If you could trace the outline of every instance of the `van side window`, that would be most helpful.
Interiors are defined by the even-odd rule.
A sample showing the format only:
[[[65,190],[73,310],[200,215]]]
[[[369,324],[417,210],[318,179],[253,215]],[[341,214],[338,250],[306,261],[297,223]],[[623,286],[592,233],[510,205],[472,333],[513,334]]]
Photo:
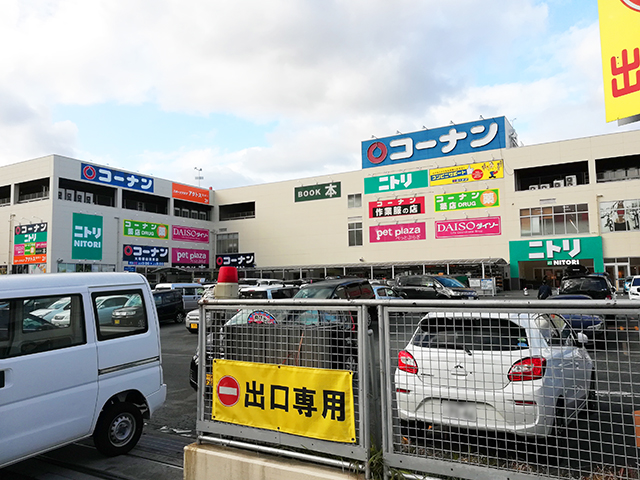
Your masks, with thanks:
[[[183,295],[196,295],[196,289],[193,287],[184,287],[183,289],[182,287],[183,293]]]
[[[147,310],[144,303],[142,291],[138,289],[133,290],[113,291],[92,294],[92,302],[98,329],[98,340],[105,340],[142,333],[148,330]]]
[[[33,297],[16,299],[0,300],[0,359],[32,354],[69,347],[86,343],[86,333],[82,300],[80,295]]]

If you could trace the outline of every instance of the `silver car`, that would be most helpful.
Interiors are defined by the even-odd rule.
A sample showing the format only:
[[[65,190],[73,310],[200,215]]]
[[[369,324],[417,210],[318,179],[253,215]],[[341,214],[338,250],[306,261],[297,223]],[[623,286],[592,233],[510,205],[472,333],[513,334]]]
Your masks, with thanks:
[[[410,342],[398,355],[398,366],[395,372],[395,387],[400,419],[406,421],[420,421],[430,424],[513,433],[525,436],[546,436],[573,419],[594,395],[594,364],[584,347],[586,340],[585,334],[574,332],[562,316],[550,314],[467,313],[447,313],[429,313],[422,319]]]

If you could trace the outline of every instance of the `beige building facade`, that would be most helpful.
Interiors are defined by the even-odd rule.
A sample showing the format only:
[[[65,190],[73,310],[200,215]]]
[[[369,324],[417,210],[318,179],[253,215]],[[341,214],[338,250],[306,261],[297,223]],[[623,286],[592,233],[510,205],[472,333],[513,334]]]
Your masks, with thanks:
[[[519,145],[514,131],[504,117],[361,142],[363,168],[355,171],[266,184],[213,191],[55,155],[0,167],[0,222],[7,226],[8,233],[0,237],[0,273],[33,273],[63,271],[138,270],[153,281],[191,278],[204,281],[215,279],[217,266],[237,265],[241,276],[295,279],[347,274],[387,280],[403,273],[437,273],[474,278],[494,278],[497,289],[536,287],[545,277],[555,282],[568,265],[582,265],[594,272],[606,271],[619,286],[626,276],[640,273],[640,130],[530,146]]]

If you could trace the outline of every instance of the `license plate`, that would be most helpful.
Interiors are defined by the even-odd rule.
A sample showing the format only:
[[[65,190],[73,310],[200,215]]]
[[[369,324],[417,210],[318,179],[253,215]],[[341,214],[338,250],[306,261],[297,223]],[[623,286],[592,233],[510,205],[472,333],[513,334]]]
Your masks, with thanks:
[[[118,319],[114,320],[114,324],[118,325],[120,322],[120,320],[116,320]]]
[[[474,405],[475,404],[463,402],[443,401],[442,404],[442,413],[443,417],[468,421],[476,421],[476,409]]]
[[[190,323],[190,328],[192,329],[196,329],[198,328],[198,324],[196,324],[192,323],[191,325]]]

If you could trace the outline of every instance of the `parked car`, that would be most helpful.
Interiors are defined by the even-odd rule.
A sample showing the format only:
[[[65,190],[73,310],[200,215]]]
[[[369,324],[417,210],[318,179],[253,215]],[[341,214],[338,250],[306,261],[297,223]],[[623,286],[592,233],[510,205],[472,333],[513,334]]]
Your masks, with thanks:
[[[239,298],[254,299],[280,299],[293,298],[299,290],[299,287],[295,286],[286,286],[282,284],[277,285],[264,285],[245,287],[239,289]]]
[[[214,333],[222,338],[233,333],[235,327],[244,328],[255,325],[259,326],[268,325],[293,324],[306,327],[310,327],[336,328],[336,333],[333,338],[335,345],[334,351],[330,354],[340,358],[336,363],[340,368],[348,368],[357,362],[357,331],[351,326],[357,316],[356,312],[328,310],[289,311],[280,309],[269,311],[265,309],[249,308],[240,308],[225,324],[221,331]],[[375,295],[372,287],[368,280],[360,278],[341,278],[316,282],[303,286],[293,298],[312,299],[373,299]],[[190,361],[189,377],[190,384],[196,391],[198,388],[198,366],[200,359],[200,353],[198,348]],[[213,357],[213,352],[207,351],[207,358],[209,362]],[[374,307],[370,314],[378,314]]]
[[[638,276],[633,276],[631,281],[630,284],[628,295],[629,295],[629,299],[634,300],[640,300],[640,276],[636,275]]]
[[[60,312],[70,308],[70,304],[71,300],[70,297],[63,297],[57,299],[49,304],[44,308],[41,308],[30,311],[31,315],[37,316],[45,320],[50,321],[54,316]]]
[[[594,363],[584,347],[585,338],[583,334],[574,332],[561,316],[551,314],[465,313],[431,312],[423,318],[405,349],[398,353],[398,365],[394,377],[400,420],[490,431],[506,432],[526,436],[544,436],[552,434],[554,428],[566,426],[594,395]]]
[[[119,295],[112,295],[114,296],[102,297],[94,303],[97,312],[99,324],[104,325],[112,325],[112,314],[115,309],[123,307],[129,299],[129,296]],[[70,321],[70,309],[66,309],[58,313],[51,319],[51,323],[59,327],[69,325]]]
[[[168,321],[172,320],[178,323],[184,322],[186,315],[183,304],[181,291],[176,290],[154,290],[152,294],[159,321]],[[144,305],[139,297],[131,297],[122,308],[115,309],[112,313],[112,324],[115,326],[139,326],[145,317]]]
[[[623,293],[624,293],[628,294],[632,282],[633,276],[626,276],[623,282]]]
[[[127,453],[136,445],[142,433],[144,424],[164,402],[167,393],[163,378],[158,322],[153,307],[148,308],[143,327],[125,329],[100,325],[95,315],[95,305],[102,298],[118,294],[139,298],[141,303],[152,305],[151,291],[145,277],[134,273],[87,273],[72,275],[62,273],[41,275],[0,275],[0,310],[8,313],[0,315],[0,469],[8,465],[71,443],[92,437],[98,451],[108,456]],[[52,304],[55,298],[69,302],[70,324],[55,326],[43,318],[33,314],[32,305]]]
[[[396,278],[396,290],[403,296],[408,299],[443,299],[447,298],[464,299],[478,299],[477,291],[467,287],[458,280],[454,278],[440,275],[407,275]]]
[[[595,342],[605,340],[605,318],[601,315],[575,313],[573,314],[562,314],[562,315],[576,332],[581,332],[585,334],[587,338]],[[577,300],[592,300],[592,298],[587,295],[570,295],[556,295],[547,298],[550,300],[572,301]]]
[[[371,285],[367,279],[357,278],[339,278],[335,279],[327,280],[312,283],[302,286],[294,298],[333,299],[371,299],[375,298],[375,294]]]
[[[584,275],[563,277],[559,289],[559,294],[564,295],[569,294],[573,295],[577,294],[582,295],[586,295],[593,299],[611,299],[615,298],[616,290],[611,283],[606,275],[588,274]]]
[[[388,286],[384,285],[377,285],[372,285],[376,299],[382,299],[393,300],[404,299],[405,297],[393,287]]]
[[[154,291],[173,290],[180,291],[184,305],[184,307],[187,311],[198,307],[198,302],[203,295],[205,290],[203,286],[197,283],[160,283],[155,286]]]

